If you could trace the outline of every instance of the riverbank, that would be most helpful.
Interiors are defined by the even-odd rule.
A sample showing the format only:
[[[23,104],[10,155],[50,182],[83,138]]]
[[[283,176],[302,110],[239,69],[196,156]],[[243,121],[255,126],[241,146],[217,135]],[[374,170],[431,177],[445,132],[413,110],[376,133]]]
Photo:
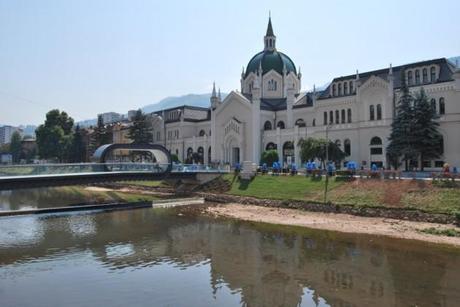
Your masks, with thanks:
[[[275,224],[306,227],[316,229],[335,231],[346,233],[366,234],[393,237],[394,238],[417,240],[434,243],[453,245],[460,248],[460,237],[452,237],[429,234],[422,231],[432,228],[436,229],[440,231],[453,229],[460,230],[460,228],[450,225],[435,223],[407,221],[394,219],[356,216],[345,214],[314,212],[303,211],[295,209],[277,208],[229,203],[206,207],[206,213],[212,216],[237,219],[247,221]]]

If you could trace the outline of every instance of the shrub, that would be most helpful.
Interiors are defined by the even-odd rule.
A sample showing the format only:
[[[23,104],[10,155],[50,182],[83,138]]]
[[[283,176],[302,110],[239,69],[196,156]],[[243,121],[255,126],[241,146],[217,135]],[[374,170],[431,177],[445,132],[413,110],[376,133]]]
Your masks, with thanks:
[[[274,164],[273,163],[278,161],[280,159],[276,150],[267,150],[263,152],[261,156],[261,163],[266,163],[268,167],[270,167]]]

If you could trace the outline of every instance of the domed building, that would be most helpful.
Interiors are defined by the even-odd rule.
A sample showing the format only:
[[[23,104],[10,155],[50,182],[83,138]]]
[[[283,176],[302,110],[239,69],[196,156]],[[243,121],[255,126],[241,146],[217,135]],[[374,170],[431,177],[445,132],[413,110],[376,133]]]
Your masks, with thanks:
[[[241,73],[241,91],[232,91],[222,100],[214,85],[209,108],[184,106],[156,112],[153,117],[156,142],[164,145],[182,161],[205,163],[214,162],[232,165],[239,162],[250,161],[258,164],[263,151],[270,149],[277,150],[280,161],[286,165],[294,163],[301,165],[298,141],[309,137],[330,139],[335,142],[347,155],[346,160],[354,160],[361,167],[368,168],[373,164],[382,167],[390,167],[386,150],[400,90],[402,76],[413,94],[423,88],[429,97],[432,107],[439,116],[440,130],[443,136],[441,157],[425,161],[412,161],[413,165],[420,167],[423,162],[425,169],[439,169],[446,161],[453,165],[460,166],[460,140],[456,134],[460,129],[460,71],[458,66],[443,58],[413,63],[361,73],[352,74],[335,78],[324,88],[301,93],[301,70],[288,55],[278,50],[272,24],[269,18],[262,51],[252,57]]]

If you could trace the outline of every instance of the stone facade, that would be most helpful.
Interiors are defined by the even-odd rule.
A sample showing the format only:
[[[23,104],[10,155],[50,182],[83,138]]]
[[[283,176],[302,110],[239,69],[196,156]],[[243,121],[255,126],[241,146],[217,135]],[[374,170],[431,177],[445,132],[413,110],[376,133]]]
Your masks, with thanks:
[[[442,167],[444,160],[454,166],[460,166],[460,139],[458,135],[460,128],[460,71],[458,67],[444,58],[414,63],[362,73],[357,72],[349,76],[334,78],[326,89],[301,92],[302,74],[290,58],[276,49],[276,38],[269,20],[264,49],[253,57],[241,75],[241,91],[232,91],[223,101],[214,86],[209,109],[186,106],[156,112],[153,117],[155,134],[154,141],[163,144],[182,160],[194,152],[200,153],[203,164],[212,161],[232,164],[245,161],[259,162],[261,152],[267,149],[276,149],[282,162],[300,164],[298,141],[305,137],[325,138],[327,133],[330,140],[337,142],[347,154],[347,160],[354,160],[367,169],[372,163],[385,167],[389,166],[386,149],[401,85],[401,75],[405,78],[411,92],[415,93],[424,88],[439,116],[440,130],[444,139],[443,156],[435,161],[424,161],[426,169]]]

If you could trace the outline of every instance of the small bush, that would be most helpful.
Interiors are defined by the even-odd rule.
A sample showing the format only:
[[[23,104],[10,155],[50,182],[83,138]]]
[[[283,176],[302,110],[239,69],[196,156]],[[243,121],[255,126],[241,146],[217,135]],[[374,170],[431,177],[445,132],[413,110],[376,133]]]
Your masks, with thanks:
[[[460,231],[459,231],[455,229],[439,229],[432,227],[430,228],[422,229],[421,232],[429,234],[445,236],[452,237],[460,237]]]

